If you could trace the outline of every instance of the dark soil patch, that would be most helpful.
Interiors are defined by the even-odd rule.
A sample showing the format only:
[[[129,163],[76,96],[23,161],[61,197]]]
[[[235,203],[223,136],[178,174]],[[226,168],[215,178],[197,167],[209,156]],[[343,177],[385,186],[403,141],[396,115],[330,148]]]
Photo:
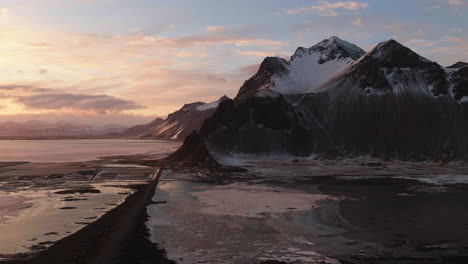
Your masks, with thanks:
[[[96,189],[90,188],[85,188],[81,189],[81,188],[79,189],[72,189],[60,191],[55,192],[55,194],[76,194],[95,193],[101,193],[101,191]]]

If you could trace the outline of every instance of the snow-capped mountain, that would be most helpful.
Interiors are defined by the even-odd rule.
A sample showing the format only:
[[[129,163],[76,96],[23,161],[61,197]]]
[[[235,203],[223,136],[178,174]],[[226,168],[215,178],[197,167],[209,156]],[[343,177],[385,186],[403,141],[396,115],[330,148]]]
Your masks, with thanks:
[[[314,89],[327,80],[353,63],[366,53],[363,50],[355,45],[336,37],[332,37],[323,41],[309,48],[299,47],[289,61],[275,57],[268,57],[262,62],[258,71],[253,77],[246,81],[240,89],[237,97],[249,92],[262,89],[269,89],[285,95],[303,93],[304,91]]]
[[[61,121],[50,123],[38,120],[30,120],[22,123],[9,121],[0,124],[0,136],[9,137],[49,137],[86,136],[103,135],[111,133],[119,133],[126,129],[125,126],[117,124],[98,127],[86,125],[75,122],[65,121]]]
[[[122,136],[127,137],[147,137],[163,139],[184,139],[191,133],[194,131],[198,131],[205,119],[213,114],[219,103],[224,100],[228,99],[225,95],[219,99],[213,102],[209,103],[198,102],[186,104],[180,109],[168,115],[166,119],[157,118],[152,122],[148,124],[136,126],[128,129],[120,135]]]
[[[303,87],[309,87],[301,94],[290,94],[270,88],[265,90],[263,84],[241,93],[233,100],[224,100],[213,115],[205,121],[199,133],[211,151],[234,154],[281,154],[297,156],[309,156],[315,154],[334,155],[369,155],[405,159],[450,159],[466,157],[468,153],[468,67],[461,62],[446,68],[419,55],[392,39],[379,44],[369,52],[318,86],[314,83],[308,86],[305,82]],[[325,48],[322,53],[331,53]]]

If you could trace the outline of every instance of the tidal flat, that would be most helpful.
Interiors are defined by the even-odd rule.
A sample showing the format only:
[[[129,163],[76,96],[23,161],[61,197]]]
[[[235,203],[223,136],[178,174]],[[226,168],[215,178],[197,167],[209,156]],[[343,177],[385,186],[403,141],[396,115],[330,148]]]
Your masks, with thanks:
[[[118,257],[112,263],[152,263],[156,260],[163,263],[348,263],[466,263],[468,254],[466,196],[468,166],[462,162],[443,164],[427,162],[421,163],[372,159],[368,157],[349,159],[307,159],[238,157],[225,164],[238,166],[247,169],[222,173],[208,168],[167,167],[163,170],[156,189],[149,190],[156,168],[150,162],[165,155],[178,145],[171,142],[159,150],[139,154],[117,155],[82,161],[56,162],[0,162],[0,227],[2,234],[0,241],[0,263],[50,263],[56,259],[66,263],[79,259],[92,260],[106,252]],[[109,239],[118,233],[123,242],[115,246]],[[137,207],[143,208],[145,213],[129,213]],[[121,231],[134,225],[138,227],[127,232]],[[149,193],[151,202],[145,198]]]
[[[468,219],[465,208],[467,187],[466,182],[468,169],[464,163],[453,163],[442,166],[436,163],[417,163],[398,161],[384,161],[367,158],[357,159],[323,160],[262,160],[244,159],[242,165],[250,171],[233,175],[233,179],[213,179],[204,174],[187,172],[176,169],[165,171],[153,198],[154,203],[148,207],[149,218],[146,224],[150,229],[150,240],[166,250],[168,258],[179,263],[407,263],[463,263],[468,259],[466,223]]]
[[[116,140],[67,140],[33,141],[7,141],[6,149],[15,148],[15,151],[5,151],[0,156],[8,160],[0,163],[0,243],[0,261],[8,261],[31,258],[98,219],[122,203],[142,185],[147,185],[151,178],[155,168],[138,164],[129,163],[128,159],[153,159],[172,151],[180,143],[171,141],[156,141],[146,144],[147,141],[133,140],[121,140],[119,147],[115,147]],[[86,145],[97,143],[102,150],[95,152]],[[104,153],[114,156],[96,157]],[[39,146],[42,146],[44,155],[40,155]],[[21,154],[30,151],[30,156]],[[7,161],[10,159],[20,161]]]

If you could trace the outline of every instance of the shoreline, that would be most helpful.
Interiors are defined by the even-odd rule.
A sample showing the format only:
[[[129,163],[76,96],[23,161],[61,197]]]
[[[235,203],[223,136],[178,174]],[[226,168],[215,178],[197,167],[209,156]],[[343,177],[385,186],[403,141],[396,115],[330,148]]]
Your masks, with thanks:
[[[323,224],[331,228],[344,229],[342,232],[310,236],[310,245],[303,245],[305,250],[310,250],[339,261],[343,264],[435,263],[467,263],[468,254],[468,234],[463,220],[468,218],[462,207],[468,200],[462,195],[467,189],[467,184],[437,185],[437,178],[430,184],[422,179],[429,169],[438,177],[445,173],[460,173],[468,169],[453,165],[435,168],[435,164],[418,165],[401,162],[377,164],[354,161],[338,161],[334,163],[318,161],[304,163],[293,161],[274,163],[263,162],[249,172],[230,175],[206,168],[167,168],[166,172],[173,177],[162,180],[159,186],[179,181],[214,185],[204,191],[196,189],[202,211],[206,216],[209,229],[213,229],[213,223],[217,223],[219,230],[225,230],[223,216],[227,211],[213,211],[213,206],[221,207],[210,202],[225,199],[229,205],[233,203],[231,192],[236,189],[244,199],[240,204],[246,204],[247,200],[258,200],[264,190],[260,186],[269,187],[273,198],[279,193],[286,194],[288,188],[294,190],[292,198],[299,198],[295,192],[329,195],[340,199],[330,201],[328,209],[318,208],[316,213],[297,216],[300,221],[324,217]],[[149,217],[154,215],[149,209],[159,182],[160,170],[152,180],[128,186],[136,191],[125,199],[122,203],[82,229],[58,241],[47,249],[36,254],[17,254],[20,259],[0,261],[4,264],[89,263],[148,264],[152,263],[175,264],[179,258],[169,254],[172,260],[168,259],[166,250],[170,253],[172,249],[159,241],[150,239],[151,229],[147,224]],[[252,213],[260,216],[249,221],[251,215],[233,215],[229,217],[239,220],[239,225],[248,229],[252,227],[249,223],[269,222],[275,227],[270,213],[290,217],[303,209],[299,204],[292,203],[294,199],[282,206],[292,212],[278,213],[268,206]],[[433,239],[426,238],[427,229],[440,229]],[[165,236],[177,244],[177,234],[168,230]],[[418,223],[410,220],[424,216],[431,221]],[[243,187],[227,188],[229,183],[249,184]],[[268,235],[271,231],[265,224],[259,226]],[[178,206],[173,201],[155,206]],[[329,242],[335,243],[339,248],[323,246]],[[211,242],[215,241],[208,236],[200,238]],[[399,177],[395,173],[402,173],[408,177]],[[441,217],[448,217],[449,221],[443,221]],[[271,263],[297,263],[288,261]],[[221,179],[208,174],[210,171]],[[293,240],[293,244],[304,243]],[[250,237],[257,237],[254,231]],[[206,211],[204,205],[212,209]],[[311,228],[311,231],[323,230]],[[242,255],[246,251],[237,251]],[[246,199],[254,194],[254,198]]]
[[[91,140],[89,139],[104,140],[108,139],[111,140],[120,140],[118,139],[125,140],[161,140],[168,141],[183,142],[183,140],[179,139],[171,139],[152,137],[122,137],[114,136],[116,137],[110,136],[75,136],[77,137],[71,136],[62,136],[40,137],[18,136],[0,136],[0,140],[16,141],[25,140],[31,141],[38,140]]]

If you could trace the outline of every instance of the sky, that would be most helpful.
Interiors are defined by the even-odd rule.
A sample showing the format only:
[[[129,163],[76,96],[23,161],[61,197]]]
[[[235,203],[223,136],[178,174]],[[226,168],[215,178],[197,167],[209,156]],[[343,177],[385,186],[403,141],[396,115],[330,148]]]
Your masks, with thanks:
[[[468,0],[380,0],[346,1],[318,0],[165,0],[0,0],[0,122],[8,120],[72,120],[89,124],[109,124],[113,123],[136,124],[147,122],[158,116],[163,117],[187,103],[199,101],[210,102],[224,95],[234,97],[242,83],[255,73],[264,56],[290,57],[298,46],[309,47],[330,36],[337,36],[368,50],[380,42],[393,38],[427,58],[447,66],[458,61],[468,61]]]

